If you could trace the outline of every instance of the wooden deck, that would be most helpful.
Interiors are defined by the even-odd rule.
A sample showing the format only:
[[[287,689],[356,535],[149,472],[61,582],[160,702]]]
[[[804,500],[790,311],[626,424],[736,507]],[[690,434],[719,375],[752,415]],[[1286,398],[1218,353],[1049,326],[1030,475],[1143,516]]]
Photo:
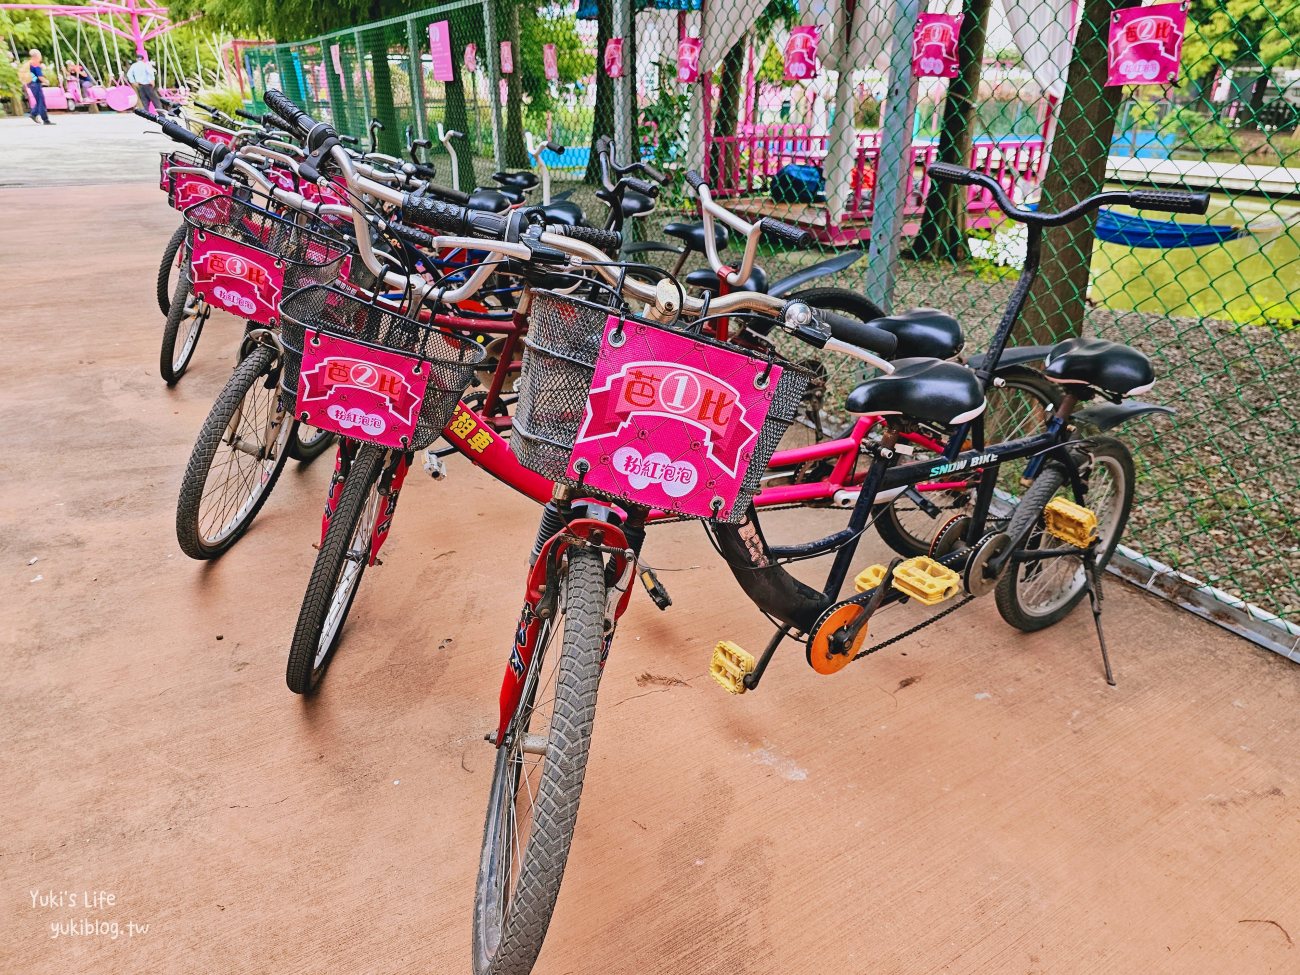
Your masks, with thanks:
[[[1300,168],[1172,159],[1149,159],[1111,156],[1108,161],[1107,176],[1128,184],[1143,183],[1160,187],[1177,188],[1186,187],[1223,192],[1263,193],[1270,197],[1300,197]]]

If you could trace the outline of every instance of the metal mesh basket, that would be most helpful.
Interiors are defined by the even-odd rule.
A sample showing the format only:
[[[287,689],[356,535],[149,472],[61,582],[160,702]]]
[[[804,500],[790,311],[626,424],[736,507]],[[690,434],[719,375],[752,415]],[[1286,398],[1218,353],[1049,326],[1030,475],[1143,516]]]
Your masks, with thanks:
[[[590,388],[607,320],[613,309],[602,304],[546,290],[536,290],[532,296],[517,406],[509,446],[522,465],[549,479],[577,485],[566,471],[586,410]],[[783,372],[775,388],[768,414],[759,435],[738,497],[723,521],[739,522],[759,488],[761,476],[791,422],[797,417],[812,373],[782,360]],[[751,350],[693,335],[692,340],[742,354]],[[766,354],[755,352],[754,358],[768,359]],[[647,325],[652,328],[667,328],[662,325]]]
[[[394,308],[376,304],[332,287],[310,286],[287,296],[282,303],[281,341],[284,349],[281,383],[283,400],[290,411],[295,408],[306,330],[310,328],[375,347],[417,357],[430,364],[429,377],[410,450],[424,449],[437,438],[452,415],[460,398],[475,378],[475,368],[485,356],[483,348],[474,341],[447,333],[435,324],[426,324],[407,317]]]
[[[238,244],[268,253],[282,263],[284,271],[283,293],[312,284],[326,284],[337,280],[343,260],[352,252],[350,244],[318,220],[305,227],[253,204],[228,196],[220,196],[195,204],[184,211],[186,223],[195,231],[212,234]]]

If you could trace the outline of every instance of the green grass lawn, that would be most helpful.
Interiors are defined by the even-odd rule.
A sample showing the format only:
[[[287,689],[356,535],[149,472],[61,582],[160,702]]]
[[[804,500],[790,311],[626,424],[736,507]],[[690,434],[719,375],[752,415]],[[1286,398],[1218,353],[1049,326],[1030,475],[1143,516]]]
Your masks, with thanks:
[[[1300,324],[1300,224],[1265,230],[1223,244],[1193,248],[1146,249],[1099,243],[1093,253],[1090,298],[1112,309],[1130,309],[1172,316],[1225,319],[1244,324]],[[1215,197],[1206,217],[1181,217],[1194,222],[1241,225],[1295,214],[1294,204],[1279,204],[1274,212],[1263,202]],[[1147,213],[1148,218],[1170,219],[1163,215]]]

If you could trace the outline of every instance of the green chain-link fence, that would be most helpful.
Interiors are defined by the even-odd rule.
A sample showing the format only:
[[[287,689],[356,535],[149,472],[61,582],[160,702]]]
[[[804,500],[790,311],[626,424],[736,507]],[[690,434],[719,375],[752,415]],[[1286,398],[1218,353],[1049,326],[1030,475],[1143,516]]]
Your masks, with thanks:
[[[923,168],[934,159],[971,164],[998,175],[1015,194],[1052,209],[1107,185],[1208,188],[1213,202],[1205,217],[1111,211],[1087,225],[1049,232],[1041,276],[1018,343],[1043,343],[1082,332],[1130,343],[1154,358],[1159,380],[1150,398],[1178,408],[1177,418],[1131,426],[1141,477],[1127,544],[1161,562],[1300,625],[1300,479],[1288,453],[1300,437],[1293,406],[1300,384],[1300,0],[1190,0],[1178,78],[1171,84],[1106,86],[1108,40],[1121,0],[876,0],[699,0],[583,0],[585,4],[466,0],[304,41],[247,51],[254,91],[275,85],[358,137],[376,117],[380,150],[403,155],[407,131],[432,140],[440,174],[449,163],[436,138],[437,124],[466,133],[459,176],[462,187],[489,184],[494,168],[525,168],[524,131],[566,144],[562,157],[547,153],[556,192],[567,191],[600,223],[589,148],[598,134],[678,175],[689,165],[706,168],[715,191],[746,216],[770,215],[811,228],[821,241],[821,253],[763,252],[769,278],[848,246],[869,249],[865,258],[826,282],[855,288],[888,309],[935,304],[961,318],[972,350],[990,333],[1012,287],[1024,240],[983,197],[929,182]],[[922,13],[962,15],[948,78],[916,78],[911,63],[913,27]],[[786,81],[792,34],[820,27],[815,78]],[[660,225],[690,203],[678,191],[635,229],[642,238],[661,239]],[[434,64],[429,26],[446,21],[450,68]],[[679,54],[700,47],[698,78],[679,82]],[[503,42],[510,44],[511,71],[503,73]]]

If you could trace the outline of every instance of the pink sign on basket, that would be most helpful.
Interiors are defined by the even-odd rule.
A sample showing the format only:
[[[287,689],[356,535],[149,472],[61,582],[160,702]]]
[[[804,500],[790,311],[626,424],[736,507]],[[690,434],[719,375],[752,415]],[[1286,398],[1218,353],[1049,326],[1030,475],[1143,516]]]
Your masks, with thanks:
[[[389,448],[404,449],[414,441],[417,423],[431,368],[416,357],[376,348],[308,328],[305,335],[295,415],[315,427]]]
[[[694,37],[682,37],[678,45],[677,82],[685,84],[693,84],[699,81],[699,64],[702,42],[700,38]]]
[[[183,173],[171,175],[170,204],[174,209],[182,211],[194,204],[212,197],[229,194],[229,189],[220,187],[205,176]]]
[[[623,53],[623,38],[609,38],[604,51],[603,62],[606,74],[612,78],[621,78],[624,72]]]
[[[543,50],[544,75],[546,79],[553,81],[558,79],[558,61],[557,48],[555,44],[543,44]]]
[[[619,318],[608,317],[586,411],[568,464],[567,476],[595,489],[649,506],[699,517],[727,516],[740,493],[782,369],[763,360],[701,342],[688,335],[631,322],[622,324],[622,343],[618,344]]]
[[[452,81],[454,77],[454,71],[449,26],[449,21],[444,20],[430,23],[428,30],[433,76],[436,81],[443,82]]]
[[[273,325],[278,319],[278,309],[283,288],[284,264],[267,252],[210,233],[196,232],[192,242],[190,279],[196,296],[239,317],[263,325]]]
[[[816,77],[817,63],[817,51],[820,28],[814,25],[793,27],[784,50],[784,81],[805,81]]]
[[[1107,86],[1130,84],[1171,84],[1178,78],[1182,43],[1185,37],[1188,3],[1184,2],[1122,9],[1112,14],[1109,33]]]
[[[508,41],[502,41],[500,44],[500,74],[512,74],[514,69],[513,60],[512,44]]]
[[[230,146],[234,145],[235,134],[208,127],[204,127],[202,134],[202,138],[212,143]]]
[[[463,53],[463,64],[466,70],[471,72],[475,71],[477,63],[477,46],[473,42],[465,46]]]
[[[922,13],[918,18],[914,31],[912,58],[912,68],[914,77],[932,77],[955,78],[958,74],[958,39],[963,18],[961,14],[950,15]]]

